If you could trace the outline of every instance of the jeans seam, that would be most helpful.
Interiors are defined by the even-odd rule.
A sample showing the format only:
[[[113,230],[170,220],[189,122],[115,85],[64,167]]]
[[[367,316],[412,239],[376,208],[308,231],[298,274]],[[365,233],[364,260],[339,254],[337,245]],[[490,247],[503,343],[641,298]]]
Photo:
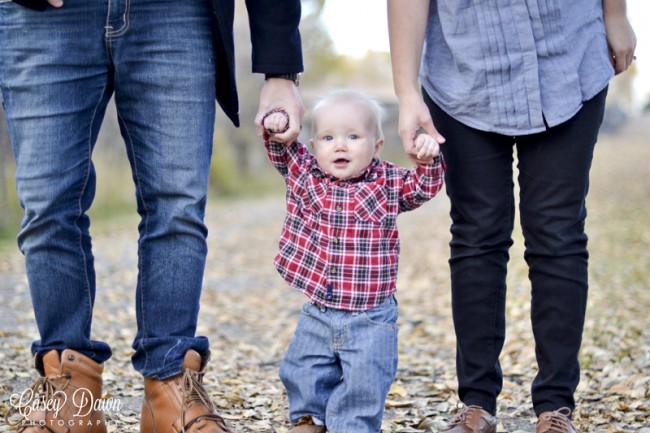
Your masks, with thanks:
[[[82,244],[82,232],[78,224],[83,212],[81,201],[85,190],[86,190],[90,176],[90,168],[92,165],[92,139],[94,122],[97,115],[97,111],[101,101],[101,96],[106,92],[106,84],[104,84],[99,100],[96,104],[92,114],[87,142],[87,165],[85,179],[77,198],[77,206],[78,212],[74,224],[77,230],[78,236],[78,246],[84,261],[83,264],[84,274],[86,285],[87,302],[86,304],[87,310],[85,316],[86,323],[90,323],[93,309],[93,303],[88,272],[87,257]],[[93,342],[89,339],[89,340],[93,346]]]
[[[108,58],[112,60],[112,43],[110,38],[109,37],[109,29],[111,28],[109,24],[110,11],[111,7],[111,1],[109,1],[107,7],[107,12],[106,21],[104,27],[105,32],[104,35],[105,45],[107,53]]]
[[[123,35],[128,29],[130,25],[129,19],[130,5],[130,0],[126,0],[126,6],[125,11],[123,15],[123,24],[121,28],[115,31],[109,30],[113,28],[108,23],[110,19],[111,5],[111,1],[109,1],[108,6],[107,21],[107,25],[105,26],[106,32],[106,38],[114,37],[118,37]]]
[[[126,146],[131,154],[132,164],[132,168],[135,186],[139,193],[139,199],[142,203],[144,228],[143,232],[138,243],[138,248],[140,251],[142,238],[148,234],[148,225],[149,213],[147,209],[146,202],[142,193],[142,187],[138,173],[138,166],[133,143],[128,127],[118,110],[118,118],[123,126],[123,133]],[[146,335],[145,307],[144,309],[145,301],[144,295],[145,283],[142,277],[143,271],[142,266],[142,258],[139,256],[138,271],[138,282],[140,289],[140,311],[142,331],[141,334],[142,336],[138,344],[145,354],[145,360],[143,369],[146,370],[148,363],[148,353],[145,346],[142,342]]]

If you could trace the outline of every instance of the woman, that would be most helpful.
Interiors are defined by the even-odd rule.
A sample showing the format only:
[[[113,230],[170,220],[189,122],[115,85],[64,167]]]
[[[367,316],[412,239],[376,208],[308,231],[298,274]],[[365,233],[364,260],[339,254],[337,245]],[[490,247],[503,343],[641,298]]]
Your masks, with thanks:
[[[533,406],[538,417],[537,432],[575,433],[570,420],[575,404],[573,395],[580,377],[578,357],[584,323],[587,295],[587,237],[584,231],[589,171],[603,114],[608,82],[614,74],[624,72],[632,62],[636,39],[626,15],[626,0],[577,0],[569,3],[546,0],[479,2],[439,0],[388,0],[389,25],[394,83],[400,109],[400,133],[406,153],[416,161],[412,143],[419,128],[438,138],[447,164],[446,189],[451,202],[451,271],[452,309],[457,341],[458,393],[464,406],[443,432],[496,432],[496,400],[503,382],[498,358],[505,338],[505,281],[514,220],[513,149],[517,148],[520,195],[520,212],[532,290],[531,316],[539,371],[532,385]],[[418,76],[424,91],[420,94]]]

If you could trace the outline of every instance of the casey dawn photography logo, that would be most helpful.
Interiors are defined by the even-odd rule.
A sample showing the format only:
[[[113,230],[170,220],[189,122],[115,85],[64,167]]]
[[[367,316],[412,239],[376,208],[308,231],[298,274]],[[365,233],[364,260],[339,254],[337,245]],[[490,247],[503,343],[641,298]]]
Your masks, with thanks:
[[[9,401],[9,410],[4,418],[8,425],[15,426],[64,427],[99,425],[106,422],[101,412],[118,412],[123,408],[120,399],[111,397],[103,398],[96,398],[88,388],[64,389],[55,389],[39,383],[32,387],[11,395]]]

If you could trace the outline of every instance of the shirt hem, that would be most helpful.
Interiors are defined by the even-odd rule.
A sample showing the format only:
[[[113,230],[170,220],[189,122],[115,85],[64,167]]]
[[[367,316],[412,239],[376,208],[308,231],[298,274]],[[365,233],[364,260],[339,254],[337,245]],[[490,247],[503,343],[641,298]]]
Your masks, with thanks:
[[[298,291],[302,293],[308,298],[309,302],[311,302],[324,307],[347,312],[362,312],[370,310],[378,306],[391,296],[395,295],[397,289],[395,288],[389,292],[386,293],[385,296],[378,296],[373,304],[369,304],[361,308],[345,308],[348,307],[344,305],[340,305],[335,302],[329,302],[313,296],[305,289],[300,288],[295,286],[289,285],[292,289]]]
[[[574,117],[580,110],[583,106],[585,102],[590,100],[603,90],[608,84],[611,79],[610,75],[605,82],[593,88],[597,90],[586,93],[575,109],[568,114],[554,119],[550,122],[546,118],[547,124],[535,128],[519,129],[502,129],[489,124],[478,122],[474,119],[458,115],[454,113],[443,104],[439,100],[434,90],[428,86],[422,84],[422,88],[436,105],[448,115],[457,121],[469,127],[485,132],[494,133],[509,136],[521,136],[530,135],[546,131],[548,129],[562,124]],[[422,83],[426,82],[423,79]]]

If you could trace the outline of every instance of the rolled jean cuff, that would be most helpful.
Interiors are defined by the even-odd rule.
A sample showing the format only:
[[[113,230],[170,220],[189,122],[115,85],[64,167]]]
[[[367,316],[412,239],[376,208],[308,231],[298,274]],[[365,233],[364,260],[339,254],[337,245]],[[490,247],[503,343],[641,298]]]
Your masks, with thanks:
[[[146,378],[158,380],[163,380],[177,375],[182,373],[183,358],[188,350],[194,350],[200,354],[202,358],[202,370],[210,358],[209,342],[208,338],[203,336],[197,337],[179,337],[151,338],[143,339],[138,343],[133,346],[136,351],[132,358],[132,362],[135,370],[139,372]]]

